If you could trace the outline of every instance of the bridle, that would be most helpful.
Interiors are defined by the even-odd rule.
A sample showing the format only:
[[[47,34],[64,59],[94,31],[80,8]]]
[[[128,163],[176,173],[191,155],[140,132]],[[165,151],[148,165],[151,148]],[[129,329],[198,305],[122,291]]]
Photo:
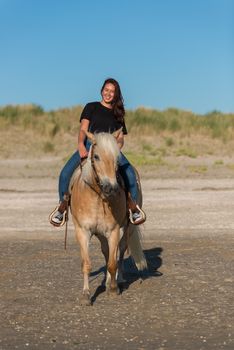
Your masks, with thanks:
[[[100,189],[101,191],[101,183],[96,169],[94,159],[94,149],[95,145],[94,143],[91,147],[91,152],[90,156],[91,160],[91,165],[94,175],[94,177],[95,181]]]
[[[106,201],[106,197],[102,194],[102,189],[100,180],[95,166],[94,157],[94,149],[95,143],[91,145],[90,155],[91,163],[92,170],[94,175],[94,179],[100,191],[97,190],[90,182],[85,179],[82,180],[85,182],[86,186],[87,185],[100,197],[105,201]],[[81,163],[81,172],[83,166],[81,161]]]

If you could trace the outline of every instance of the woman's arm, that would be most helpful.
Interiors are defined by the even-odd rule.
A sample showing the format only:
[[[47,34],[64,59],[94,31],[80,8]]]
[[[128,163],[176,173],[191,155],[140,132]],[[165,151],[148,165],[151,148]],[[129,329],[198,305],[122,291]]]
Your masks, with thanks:
[[[124,145],[124,136],[123,132],[121,132],[118,137],[117,139],[117,143],[119,147],[120,151]]]
[[[85,147],[84,143],[86,138],[86,134],[85,131],[88,131],[90,121],[87,119],[83,119],[82,118],[81,123],[78,136],[78,150],[81,158],[84,158],[88,156],[88,153]]]

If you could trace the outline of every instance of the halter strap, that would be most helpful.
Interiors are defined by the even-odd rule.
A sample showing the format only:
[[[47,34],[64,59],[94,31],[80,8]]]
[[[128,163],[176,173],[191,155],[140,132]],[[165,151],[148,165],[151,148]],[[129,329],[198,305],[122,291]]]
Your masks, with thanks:
[[[100,192],[98,191],[97,190],[91,183],[84,179],[83,180],[85,183],[87,185],[104,201],[106,201],[106,199],[102,194],[100,182],[95,165],[93,158],[94,154],[94,148],[95,144],[92,144],[90,150],[91,165],[94,175],[94,179],[97,185],[100,190]],[[81,162],[81,170],[82,172],[82,167],[83,165]]]
[[[94,173],[94,177],[97,184],[99,188],[101,187],[100,184],[100,182],[97,172],[94,161],[94,148],[95,144],[93,144],[91,148],[91,165]]]

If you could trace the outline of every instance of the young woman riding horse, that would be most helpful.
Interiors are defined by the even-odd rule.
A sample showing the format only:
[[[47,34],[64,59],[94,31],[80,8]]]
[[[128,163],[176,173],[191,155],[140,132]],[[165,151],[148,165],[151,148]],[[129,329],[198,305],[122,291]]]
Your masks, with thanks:
[[[111,133],[121,128],[123,129],[119,134],[117,140],[118,147],[121,150],[124,144],[124,137],[127,133],[124,119],[125,113],[122,96],[119,84],[115,79],[109,78],[104,83],[101,89],[101,94],[102,98],[100,102],[87,103],[82,112],[80,119],[81,123],[78,138],[78,149],[68,161],[60,173],[59,182],[59,196],[60,204],[50,217],[51,224],[58,227],[64,225],[66,214],[69,188],[69,184],[72,176],[75,170],[81,162],[82,159],[87,157],[90,146],[90,142],[87,138],[87,131],[94,133],[106,132]],[[128,203],[131,222],[136,225],[143,223],[145,220],[145,214],[137,204],[138,189],[136,175],[134,169],[124,155],[120,152],[118,159],[118,168],[128,192]],[[89,209],[87,206],[87,212]]]

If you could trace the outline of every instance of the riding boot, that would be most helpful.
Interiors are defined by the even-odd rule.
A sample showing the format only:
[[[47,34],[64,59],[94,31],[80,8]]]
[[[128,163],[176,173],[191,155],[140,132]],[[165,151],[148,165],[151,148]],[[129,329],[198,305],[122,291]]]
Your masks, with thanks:
[[[57,210],[61,213],[63,213],[68,210],[70,199],[70,197],[68,193],[65,193],[63,197],[63,201],[61,201],[59,205]]]
[[[144,211],[136,204],[132,198],[130,193],[128,191],[128,196],[127,201],[129,212],[129,218],[132,224],[137,225],[144,223],[146,219],[146,215]]]
[[[57,227],[63,226],[64,224],[68,219],[68,212],[70,197],[68,193],[65,193],[63,199],[64,197],[63,201],[60,202],[59,206],[56,206],[56,207],[52,212],[49,217],[49,220],[51,224]]]

